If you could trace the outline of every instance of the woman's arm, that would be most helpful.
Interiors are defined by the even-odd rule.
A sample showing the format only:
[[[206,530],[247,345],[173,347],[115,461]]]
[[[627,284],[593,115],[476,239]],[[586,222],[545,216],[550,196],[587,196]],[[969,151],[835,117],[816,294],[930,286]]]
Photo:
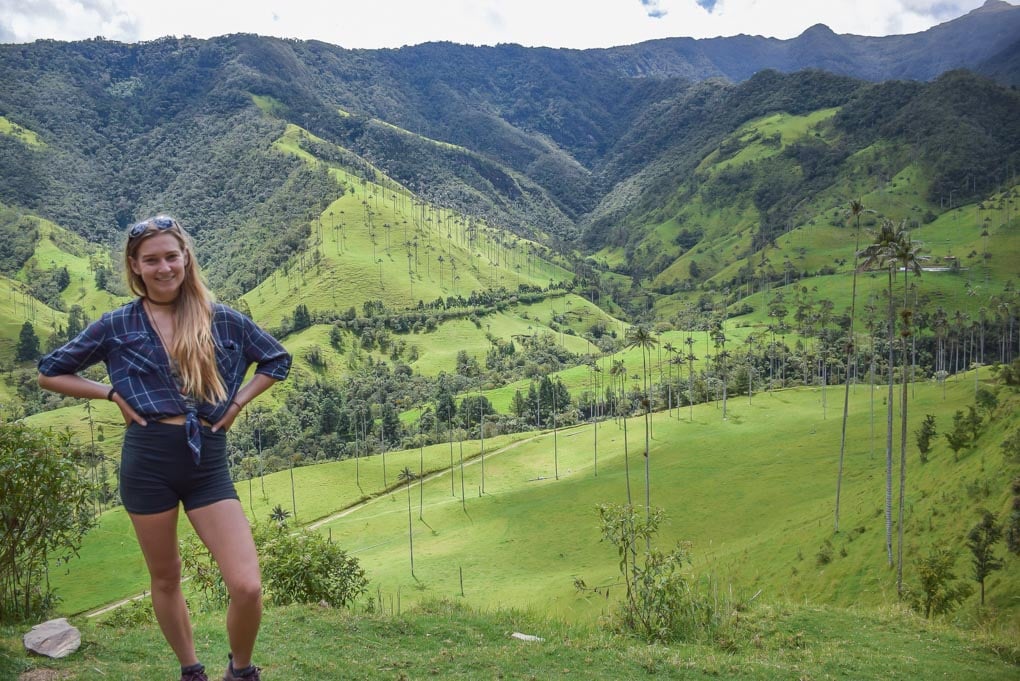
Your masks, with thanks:
[[[110,392],[111,386],[81,377],[75,374],[62,374],[51,377],[41,373],[37,376],[39,386],[45,389],[72,397],[91,399],[106,399]],[[126,424],[134,421],[143,426],[147,425],[146,421],[130,407],[119,393],[114,392],[111,399],[120,408]]]
[[[248,382],[239,389],[228,408],[225,414],[212,428],[215,433],[222,428],[228,430],[231,426],[243,407],[278,381],[265,374],[256,373]]]

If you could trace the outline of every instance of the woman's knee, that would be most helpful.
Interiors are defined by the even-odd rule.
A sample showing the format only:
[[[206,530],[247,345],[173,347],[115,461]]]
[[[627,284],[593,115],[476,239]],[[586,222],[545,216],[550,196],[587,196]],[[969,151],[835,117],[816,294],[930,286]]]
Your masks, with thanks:
[[[258,574],[236,578],[229,581],[227,585],[228,592],[232,601],[239,603],[247,603],[252,604],[260,602],[262,593],[262,589],[261,580]]]
[[[159,564],[149,566],[150,577],[152,589],[167,592],[179,589],[181,584],[182,570],[182,562],[180,558],[160,562]]]

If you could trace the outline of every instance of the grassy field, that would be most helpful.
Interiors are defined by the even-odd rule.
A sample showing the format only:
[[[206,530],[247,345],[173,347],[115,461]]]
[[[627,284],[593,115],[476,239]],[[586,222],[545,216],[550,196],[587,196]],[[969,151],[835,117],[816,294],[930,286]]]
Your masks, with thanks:
[[[451,599],[393,613],[366,615],[309,606],[267,609],[255,657],[266,679],[386,680],[403,679],[505,679],[522,681],[584,679],[611,681],[643,678],[700,680],[737,678],[762,681],[936,679],[974,679],[1004,681],[1018,678],[1016,644],[975,635],[894,610],[844,610],[821,606],[766,604],[744,614],[723,639],[706,643],[651,645],[601,629],[568,624],[519,609],[482,612]],[[0,678],[13,680],[34,669],[39,678],[75,681],[98,678],[125,681],[141,678],[172,678],[175,664],[155,625],[111,626],[74,620],[82,629],[83,646],[78,653],[59,662],[26,656],[21,648],[19,631],[0,626]],[[194,634],[199,654],[211,674],[219,672],[227,649],[220,613],[198,613]],[[515,632],[537,635],[542,641],[523,641],[510,637]],[[40,676],[50,669],[56,676]]]
[[[621,425],[611,421],[599,425],[597,476],[593,425],[485,440],[484,482],[478,441],[463,443],[463,477],[459,443],[386,454],[384,483],[381,456],[294,469],[298,520],[329,534],[359,558],[371,577],[373,590],[411,602],[456,597],[477,608],[526,607],[550,616],[578,622],[594,622],[606,605],[575,593],[573,578],[611,587],[616,581],[615,552],[599,541],[595,503],[626,501],[626,472]],[[825,419],[820,389],[802,389],[730,398],[725,422],[718,404],[696,406],[692,424],[685,409],[678,419],[661,412],[653,416],[650,463],[652,504],[664,507],[671,518],[660,540],[664,546],[681,539],[694,542],[693,572],[745,597],[761,589],[768,597],[838,606],[882,607],[896,603],[895,575],[886,566],[884,551],[884,391],[875,390],[876,436],[871,438],[870,389],[862,385],[853,389],[840,532],[833,533],[832,510],[839,436],[839,388],[828,388]],[[974,448],[955,460],[944,441],[937,442],[930,463],[920,466],[911,438],[907,480],[906,582],[915,582],[913,560],[937,544],[958,549],[958,574],[965,577],[968,564],[962,538],[984,506],[1002,515],[1010,503],[1006,487],[1012,473],[1004,466],[997,445],[1015,424],[1016,397],[1000,394],[1005,403]],[[80,612],[144,589],[144,572],[122,510],[107,512],[68,572],[50,576],[64,600],[63,612]],[[920,384],[912,387],[911,432],[927,412],[936,415],[940,428],[948,428],[953,411],[972,401],[974,382],[966,378],[948,384],[945,400],[938,385]],[[292,507],[288,471],[237,485],[243,503],[257,521],[265,521],[272,506]],[[1010,620],[1020,588],[1020,562],[1008,555],[1006,568],[988,579],[988,603],[980,616]],[[627,423],[630,487],[636,504],[644,500],[643,425],[639,417]],[[416,574],[410,575],[407,536],[407,489],[396,483],[396,472],[406,466],[417,473],[419,467],[437,474],[411,486]],[[964,621],[979,617],[974,596],[960,612]],[[829,552],[827,564],[817,556]]]

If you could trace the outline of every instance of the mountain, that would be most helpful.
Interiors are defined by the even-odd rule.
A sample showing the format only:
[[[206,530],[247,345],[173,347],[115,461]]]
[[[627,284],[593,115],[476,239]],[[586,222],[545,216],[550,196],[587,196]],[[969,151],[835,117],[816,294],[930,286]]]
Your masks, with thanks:
[[[874,81],[894,79],[929,80],[948,70],[956,68],[974,68],[1016,42],[1020,26],[1020,8],[999,0],[988,0],[984,5],[963,16],[919,33],[878,37],[838,35],[822,24],[812,26],[795,39],[783,40],[746,35],[709,39],[669,38],[606,51],[618,68],[631,76],[677,76],[695,80],[720,77],[733,81],[745,80],[764,68],[790,72],[812,68]]]

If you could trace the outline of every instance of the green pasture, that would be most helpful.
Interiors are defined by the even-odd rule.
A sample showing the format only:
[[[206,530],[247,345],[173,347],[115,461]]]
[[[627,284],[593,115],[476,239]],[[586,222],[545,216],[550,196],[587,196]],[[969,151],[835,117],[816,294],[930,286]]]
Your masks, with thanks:
[[[40,236],[29,262],[40,270],[52,270],[66,267],[70,276],[70,283],[60,296],[65,309],[78,304],[89,319],[96,319],[104,312],[114,308],[126,300],[96,288],[93,265],[102,265],[111,268],[108,254],[99,247],[86,242],[78,236],[44,219],[35,218]],[[29,295],[25,289],[26,267],[12,279],[0,275],[0,359],[12,360],[23,322],[31,320],[42,349],[47,339],[57,328],[66,326],[67,320],[66,312],[54,309]],[[111,271],[111,276],[119,276]]]
[[[594,425],[485,440],[484,484],[479,441],[463,442],[465,465],[461,474],[461,446],[448,444],[386,454],[384,485],[382,455],[294,469],[297,520],[327,532],[360,558],[377,590],[413,601],[437,597],[459,598],[463,573],[465,602],[476,607],[524,606],[557,617],[591,622],[606,605],[575,593],[573,578],[615,589],[615,551],[599,541],[594,504],[627,500],[622,424],[609,420],[598,425],[597,463]],[[694,571],[745,597],[759,590],[772,597],[843,606],[879,606],[896,602],[894,574],[886,568],[883,537],[885,388],[853,387],[839,533],[832,533],[832,510],[838,450],[842,387],[834,386],[729,397],[725,422],[718,402],[695,406],[693,423],[688,409],[652,415],[651,501],[670,513],[660,544],[682,539],[694,542]],[[968,566],[963,538],[981,506],[1003,514],[1010,503],[1005,481],[1016,473],[1005,469],[997,443],[1016,425],[1016,399],[1000,391],[1003,405],[974,448],[962,452],[958,462],[940,437],[927,465],[919,464],[912,436],[909,442],[906,581],[915,581],[912,560],[937,544],[958,548],[960,575]],[[88,536],[80,559],[52,579],[63,597],[62,612],[80,612],[144,589],[145,575],[122,510],[105,512],[100,529]],[[930,383],[911,385],[910,433],[928,412],[935,415],[941,431],[950,426],[952,413],[973,401],[974,377],[965,375],[942,388]],[[236,484],[245,509],[262,522],[276,503],[292,510],[289,470]],[[1015,557],[1006,556],[1006,569],[991,576],[988,583],[989,611],[1011,613],[1020,575]],[[635,504],[644,502],[643,418],[633,417],[627,424],[630,483]],[[410,575],[407,536],[407,489],[395,480],[402,467],[436,473],[410,485],[416,575]],[[822,565],[816,560],[828,540],[832,562]],[[976,612],[973,597],[961,612]],[[872,438],[872,394],[876,435]],[[105,577],[117,565],[115,580]]]
[[[839,605],[880,605],[896,602],[894,575],[885,566],[882,512],[884,493],[884,413],[881,390],[876,388],[876,437],[870,435],[870,390],[864,386],[853,388],[842,504],[841,532],[832,534],[832,512],[842,390],[830,385],[823,399],[821,389],[792,390],[730,399],[725,422],[718,404],[696,406],[693,424],[683,409],[679,420],[655,413],[651,453],[652,503],[666,508],[672,518],[660,541],[693,540],[696,572],[747,596],[760,588],[772,596]],[[465,506],[446,478],[411,486],[416,575],[410,575],[407,536],[407,497],[400,489],[322,527],[359,556],[378,588],[388,593],[402,592],[405,599],[459,596],[462,571],[466,601],[479,607],[526,606],[557,616],[587,619],[597,616],[605,604],[577,595],[572,578],[581,576],[588,584],[613,585],[616,575],[615,552],[599,541],[594,504],[626,500],[622,427],[611,421],[599,425],[598,477],[595,473],[594,428],[591,424],[533,438],[486,460],[485,494],[481,496],[478,465],[467,467]],[[1004,512],[1007,506],[1006,474],[997,444],[1009,426],[999,422],[982,437],[987,443],[956,461],[941,440],[927,465],[919,465],[912,441],[909,446],[906,556],[909,561],[944,543],[959,548],[961,573],[967,568],[962,536],[976,520],[977,505]],[[938,385],[913,386],[911,432],[927,412],[947,428],[953,412],[973,395],[973,383],[966,379],[950,384],[945,401]],[[989,603],[996,609],[1011,609],[1020,578],[1015,558],[1007,558],[1008,568],[990,578]],[[639,417],[628,421],[631,486],[635,501],[643,501],[643,425]],[[816,556],[830,540],[835,558],[827,565],[818,564]],[[966,489],[989,482],[990,495],[974,498]],[[915,579],[911,562],[905,570],[908,582]]]
[[[654,383],[663,382],[667,373],[675,374],[678,369],[669,367],[670,353],[664,348],[667,344],[672,345],[675,351],[685,357],[689,349],[695,356],[694,366],[696,371],[701,370],[717,350],[708,334],[699,331],[693,334],[694,344],[690,347],[685,343],[688,333],[680,331],[668,331],[656,335],[657,345],[650,351],[650,361],[645,359]],[[644,367],[641,350],[634,348],[626,348],[616,352],[596,357],[595,361],[599,369],[599,388],[600,398],[608,386],[618,386],[619,379],[611,377],[610,372],[615,362],[623,361],[626,372],[628,390],[641,390]],[[592,370],[589,365],[585,364],[564,369],[549,375],[561,381],[575,399],[585,392],[592,392],[594,386]],[[529,386],[538,381],[530,378],[520,380],[482,392],[498,412],[508,413],[515,392],[519,390],[526,396]],[[727,325],[727,346],[736,358],[743,342],[755,329],[745,326]],[[682,376],[688,376],[689,364],[685,360],[681,369]]]
[[[812,133],[821,124],[837,113],[837,108],[816,110],[806,115],[795,115],[784,112],[780,112],[749,121],[729,137],[730,143],[740,143],[741,149],[727,159],[719,160],[721,155],[718,150],[711,153],[698,166],[698,172],[717,173],[729,167],[757,161],[781,153],[784,148],[794,141]],[[762,138],[769,138],[777,134],[781,137],[779,146],[770,146],[762,143]]]
[[[0,134],[7,135],[19,140],[29,147],[37,148],[46,147],[45,143],[35,132],[20,125],[3,116],[0,116]]]
[[[292,498],[289,469],[248,480],[236,481],[235,485],[245,511],[254,522],[267,522],[271,511],[277,504],[294,513],[299,523],[307,524],[322,520],[360,501],[374,498],[397,486],[397,475],[406,465],[417,474],[421,462],[426,473],[446,470],[437,479],[449,490],[450,445],[445,443],[418,449],[390,452],[386,454],[294,468],[294,494]],[[148,577],[127,514],[119,507],[103,512],[98,526],[87,535],[78,559],[51,572],[50,578],[62,600],[58,610],[64,613],[82,613],[139,593],[148,588]],[[510,446],[530,434],[514,434],[485,439],[485,452],[490,453]],[[462,451],[467,461],[481,454],[481,441],[454,442],[454,457],[458,467]],[[182,538],[192,533],[190,526],[182,515],[179,525]]]
[[[520,608],[482,611],[451,599],[411,608],[390,597],[376,614],[311,606],[270,607],[265,611],[256,656],[267,678],[313,679],[354,678],[369,681],[434,678],[463,680],[488,679],[528,679],[613,681],[638,678],[700,680],[738,678],[753,681],[795,681],[846,678],[873,681],[892,679],[975,679],[1005,681],[1016,678],[1016,643],[1007,639],[968,632],[937,622],[926,621],[896,609],[842,609],[802,604],[762,603],[740,616],[723,641],[707,643],[650,644],[594,626],[564,623]],[[13,679],[26,672],[42,678],[85,679],[167,678],[176,667],[156,624],[121,624],[74,619],[72,623],[81,629],[84,646],[74,655],[59,661],[29,656],[22,647],[20,629],[0,626],[0,677]],[[197,652],[210,671],[219,672],[227,645],[220,611],[193,613]],[[519,641],[510,636],[513,631],[539,636],[539,641]]]
[[[447,210],[417,202],[408,191],[379,173],[379,183],[355,176],[344,168],[330,166],[333,174],[348,190],[325,209],[313,223],[313,238],[310,247],[243,297],[259,320],[271,325],[279,324],[300,301],[313,312],[342,311],[353,305],[357,310],[366,300],[380,300],[394,310],[414,307],[418,302],[458,295],[467,296],[471,291],[503,287],[513,290],[520,284],[546,287],[550,282],[569,280],[572,275],[561,267],[534,255],[535,244]],[[299,146],[301,136],[324,142],[290,123],[282,137],[274,143],[278,149],[314,164],[319,160]]]

